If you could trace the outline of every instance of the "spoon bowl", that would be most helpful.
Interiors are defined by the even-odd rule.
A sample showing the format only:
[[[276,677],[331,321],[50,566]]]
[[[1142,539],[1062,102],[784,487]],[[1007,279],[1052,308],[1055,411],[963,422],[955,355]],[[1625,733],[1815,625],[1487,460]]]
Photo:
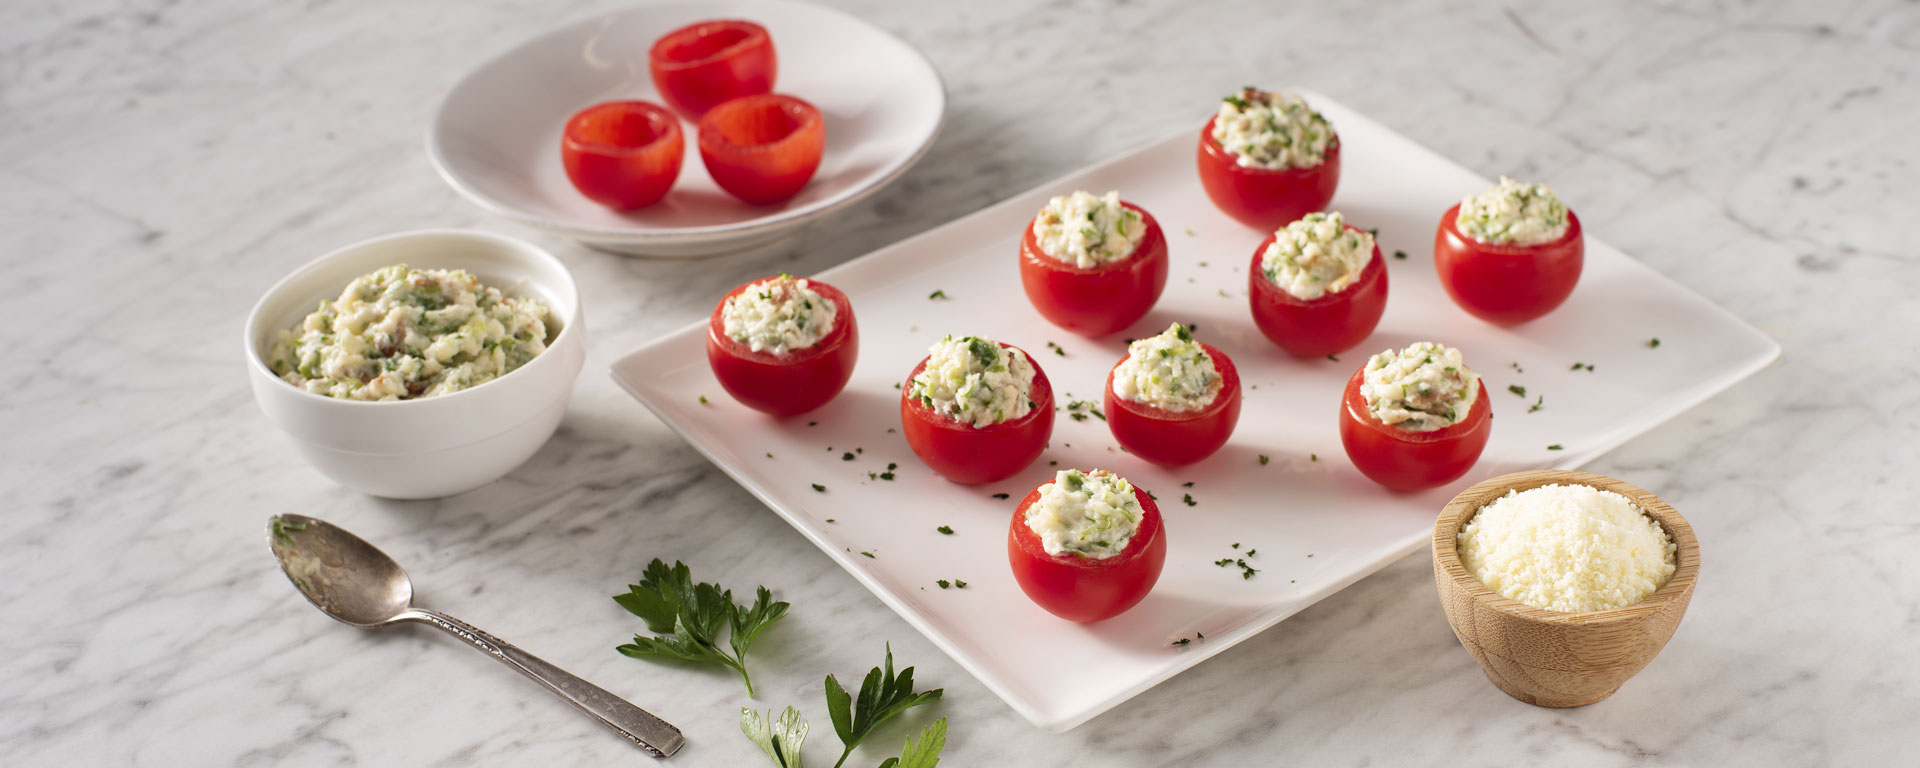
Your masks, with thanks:
[[[413,587],[404,569],[384,552],[344,529],[319,519],[295,514],[279,514],[268,520],[268,544],[285,574],[306,599],[325,614],[341,622],[366,629],[408,622],[427,624],[447,632],[537,682],[638,747],[659,758],[671,756],[685,744],[681,730],[617,696],[458,619],[412,605]]]

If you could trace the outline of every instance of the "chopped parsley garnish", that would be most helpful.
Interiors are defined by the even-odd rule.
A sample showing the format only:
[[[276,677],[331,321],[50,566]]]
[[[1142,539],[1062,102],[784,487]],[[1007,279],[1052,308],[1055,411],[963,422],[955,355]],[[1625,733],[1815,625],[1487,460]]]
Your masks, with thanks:
[[[947,299],[948,297],[944,292],[944,290],[935,290],[928,296],[929,300],[936,300]]]
[[[1183,494],[1183,500],[1186,505],[1190,507],[1197,506],[1197,502],[1193,498],[1191,494]]]
[[[833,524],[837,523],[837,520],[833,518],[824,519],[826,523]]]
[[[1405,260],[1407,256],[1406,252],[1402,250],[1395,250],[1393,254],[1394,258],[1400,260]]]
[[[817,425],[819,423],[816,421],[811,421],[808,423],[808,427],[813,427]]]
[[[1595,371],[1593,365],[1576,362],[1572,366],[1571,370],[1576,371],[1585,370],[1589,372]]]
[[[1524,371],[1521,367],[1517,362],[1514,362],[1509,365],[1518,373],[1524,373]]]
[[[1069,402],[1067,408],[1070,417],[1077,421],[1084,421],[1089,414],[1103,421],[1107,420],[1106,416],[1102,413],[1097,404],[1091,401],[1078,400]]]
[[[1544,396],[1542,395],[1537,398],[1536,402],[1529,407],[1528,413],[1537,412],[1543,408]]]
[[[1195,232],[1191,228],[1187,228],[1185,231],[1188,236],[1194,236]]]
[[[954,582],[956,588],[963,589],[967,587],[967,583],[963,580],[955,579]]]
[[[773,459],[774,455],[770,452],[766,453],[766,455],[767,459]]]
[[[1054,351],[1057,356],[1065,357],[1066,355],[1063,347],[1051,341],[1047,341],[1046,346]]]
[[[936,529],[939,533],[947,535],[953,535],[954,531],[949,525],[942,525]]]
[[[1547,450],[1554,451],[1558,451],[1563,450],[1563,446],[1560,444],[1552,444],[1547,446]]]
[[[1518,385],[1509,385],[1508,391],[1523,398],[1525,397],[1526,391],[1525,387]]]
[[[824,485],[818,483],[814,483],[810,486],[817,492],[825,493],[827,489]]]
[[[1317,453],[1310,453],[1310,461],[1317,462]]]
[[[1263,454],[1258,456],[1258,463],[1263,466],[1268,465],[1270,461],[1270,457]]]
[[[699,395],[697,399],[699,403],[703,405],[708,404],[708,399],[703,395]]]
[[[1332,354],[1325,355],[1327,360],[1335,362],[1339,362],[1339,358]]]
[[[950,588],[951,584],[948,580],[944,579],[940,579],[935,582],[942,589],[946,589]]]
[[[1218,296],[1225,298],[1230,298],[1229,294],[1223,289],[1218,289]]]
[[[868,551],[862,551],[858,553],[870,559],[874,559],[875,555]]]
[[[844,452],[842,456],[843,461],[852,461],[856,458],[854,453],[850,452]]]

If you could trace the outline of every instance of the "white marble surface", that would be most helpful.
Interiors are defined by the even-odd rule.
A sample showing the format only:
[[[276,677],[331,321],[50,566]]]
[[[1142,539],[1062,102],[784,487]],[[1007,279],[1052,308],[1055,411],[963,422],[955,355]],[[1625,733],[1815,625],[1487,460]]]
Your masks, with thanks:
[[[1916,495],[1920,270],[1910,245],[1920,161],[1920,7],[1911,2],[1592,5],[1585,9],[1430,2],[1317,5],[1062,2],[842,3],[924,47],[950,85],[951,118],[930,156],[895,187],[773,253],[706,264],[653,263],[591,252],[489,219],[440,183],[422,155],[421,130],[442,89],[489,52],[612,3],[205,3],[30,0],[10,5],[0,37],[0,228],[8,284],[0,550],[0,753],[8,765],[529,765],[647,760],[522,679],[422,627],[367,634],[330,622],[297,599],[262,546],[265,516],[282,509],[323,515],[371,538],[409,566],[423,602],[481,625],[684,726],[692,742],[676,765],[759,765],[734,725],[742,690],[726,675],[628,661],[611,650],[639,625],[606,599],[660,554],[738,587],[769,583],[796,607],[754,662],[762,707],[798,703],[813,722],[816,764],[835,751],[818,685],[875,664],[883,640],[929,684],[946,687],[950,765],[1390,764],[1458,759],[1494,764],[1914,765],[1920,705],[1920,521],[1907,506]],[[1316,87],[1482,173],[1551,181],[1596,233],[1777,336],[1783,361],[1589,467],[1654,489],[1690,516],[1705,549],[1706,570],[1685,623],[1660,658],[1608,702],[1570,712],[1527,707],[1492,689],[1452,636],[1435,601],[1426,556],[1416,554],[1065,736],[1033,729],[616,388],[603,371],[622,350],[706,314],[713,296],[751,275],[820,270],[1200,119],[1216,95],[1248,81]],[[246,308],[289,268],[348,241],[419,226],[471,226],[523,234],[555,249],[581,279],[594,342],[561,433],[527,465],[486,490],[429,504],[377,501],[340,489],[302,464],[249,402],[237,340]],[[894,725],[849,764],[876,764],[910,729]]]

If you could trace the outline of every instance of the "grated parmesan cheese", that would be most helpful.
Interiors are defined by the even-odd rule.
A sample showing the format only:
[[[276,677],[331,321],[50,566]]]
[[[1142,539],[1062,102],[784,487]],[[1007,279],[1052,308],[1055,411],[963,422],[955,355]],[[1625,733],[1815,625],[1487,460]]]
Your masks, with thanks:
[[[1457,545],[1463,565],[1495,593],[1531,606],[1558,612],[1587,612],[1622,608],[1643,600],[1666,583],[1675,571],[1675,547],[1667,532],[1623,495],[1587,486],[1551,484],[1524,491],[1512,491],[1481,509],[1458,534]]]

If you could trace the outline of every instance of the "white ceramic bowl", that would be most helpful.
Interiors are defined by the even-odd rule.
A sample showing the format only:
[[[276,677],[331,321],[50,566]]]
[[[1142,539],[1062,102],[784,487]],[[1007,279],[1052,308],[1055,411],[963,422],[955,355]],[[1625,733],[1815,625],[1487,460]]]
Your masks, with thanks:
[[[915,47],[882,29],[837,10],[789,0],[670,0],[607,13],[537,37],[478,66],[456,84],[439,106],[425,140],[435,169],[456,191],[492,213],[606,250],[666,257],[700,257],[736,252],[773,242],[872,193],[905,172],[932,144],[945,113],[945,92],[937,71]],[[684,121],[686,155],[676,185],[663,201],[633,212],[617,212],[592,203],[571,186],[560,161],[562,125],[577,110],[608,100],[640,99],[663,104],[649,75],[648,54],[655,39],[688,23],[715,18],[742,18],[764,25],[772,37],[779,65],[775,90],[807,100],[822,111],[826,129],[826,150],[814,179],[792,200],[771,206],[750,206],[720,191],[707,174],[698,152],[697,127]]]
[[[430,230],[391,235],[347,246],[308,263],[272,287],[251,311],[243,336],[253,394],[261,409],[314,467],[339,483],[375,496],[406,499],[435,498],[472,490],[501,477],[525,461],[552,435],[565,411],[585,357],[586,333],[577,288],[565,265],[543,249],[512,237],[478,231]],[[537,297],[550,307],[549,325],[559,325],[546,350],[525,365],[493,381],[450,394],[405,401],[373,402],[336,399],[308,392],[281,380],[265,362],[279,331],[294,327],[325,298],[334,297],[353,279],[398,262],[418,268],[463,268],[504,293]]]

